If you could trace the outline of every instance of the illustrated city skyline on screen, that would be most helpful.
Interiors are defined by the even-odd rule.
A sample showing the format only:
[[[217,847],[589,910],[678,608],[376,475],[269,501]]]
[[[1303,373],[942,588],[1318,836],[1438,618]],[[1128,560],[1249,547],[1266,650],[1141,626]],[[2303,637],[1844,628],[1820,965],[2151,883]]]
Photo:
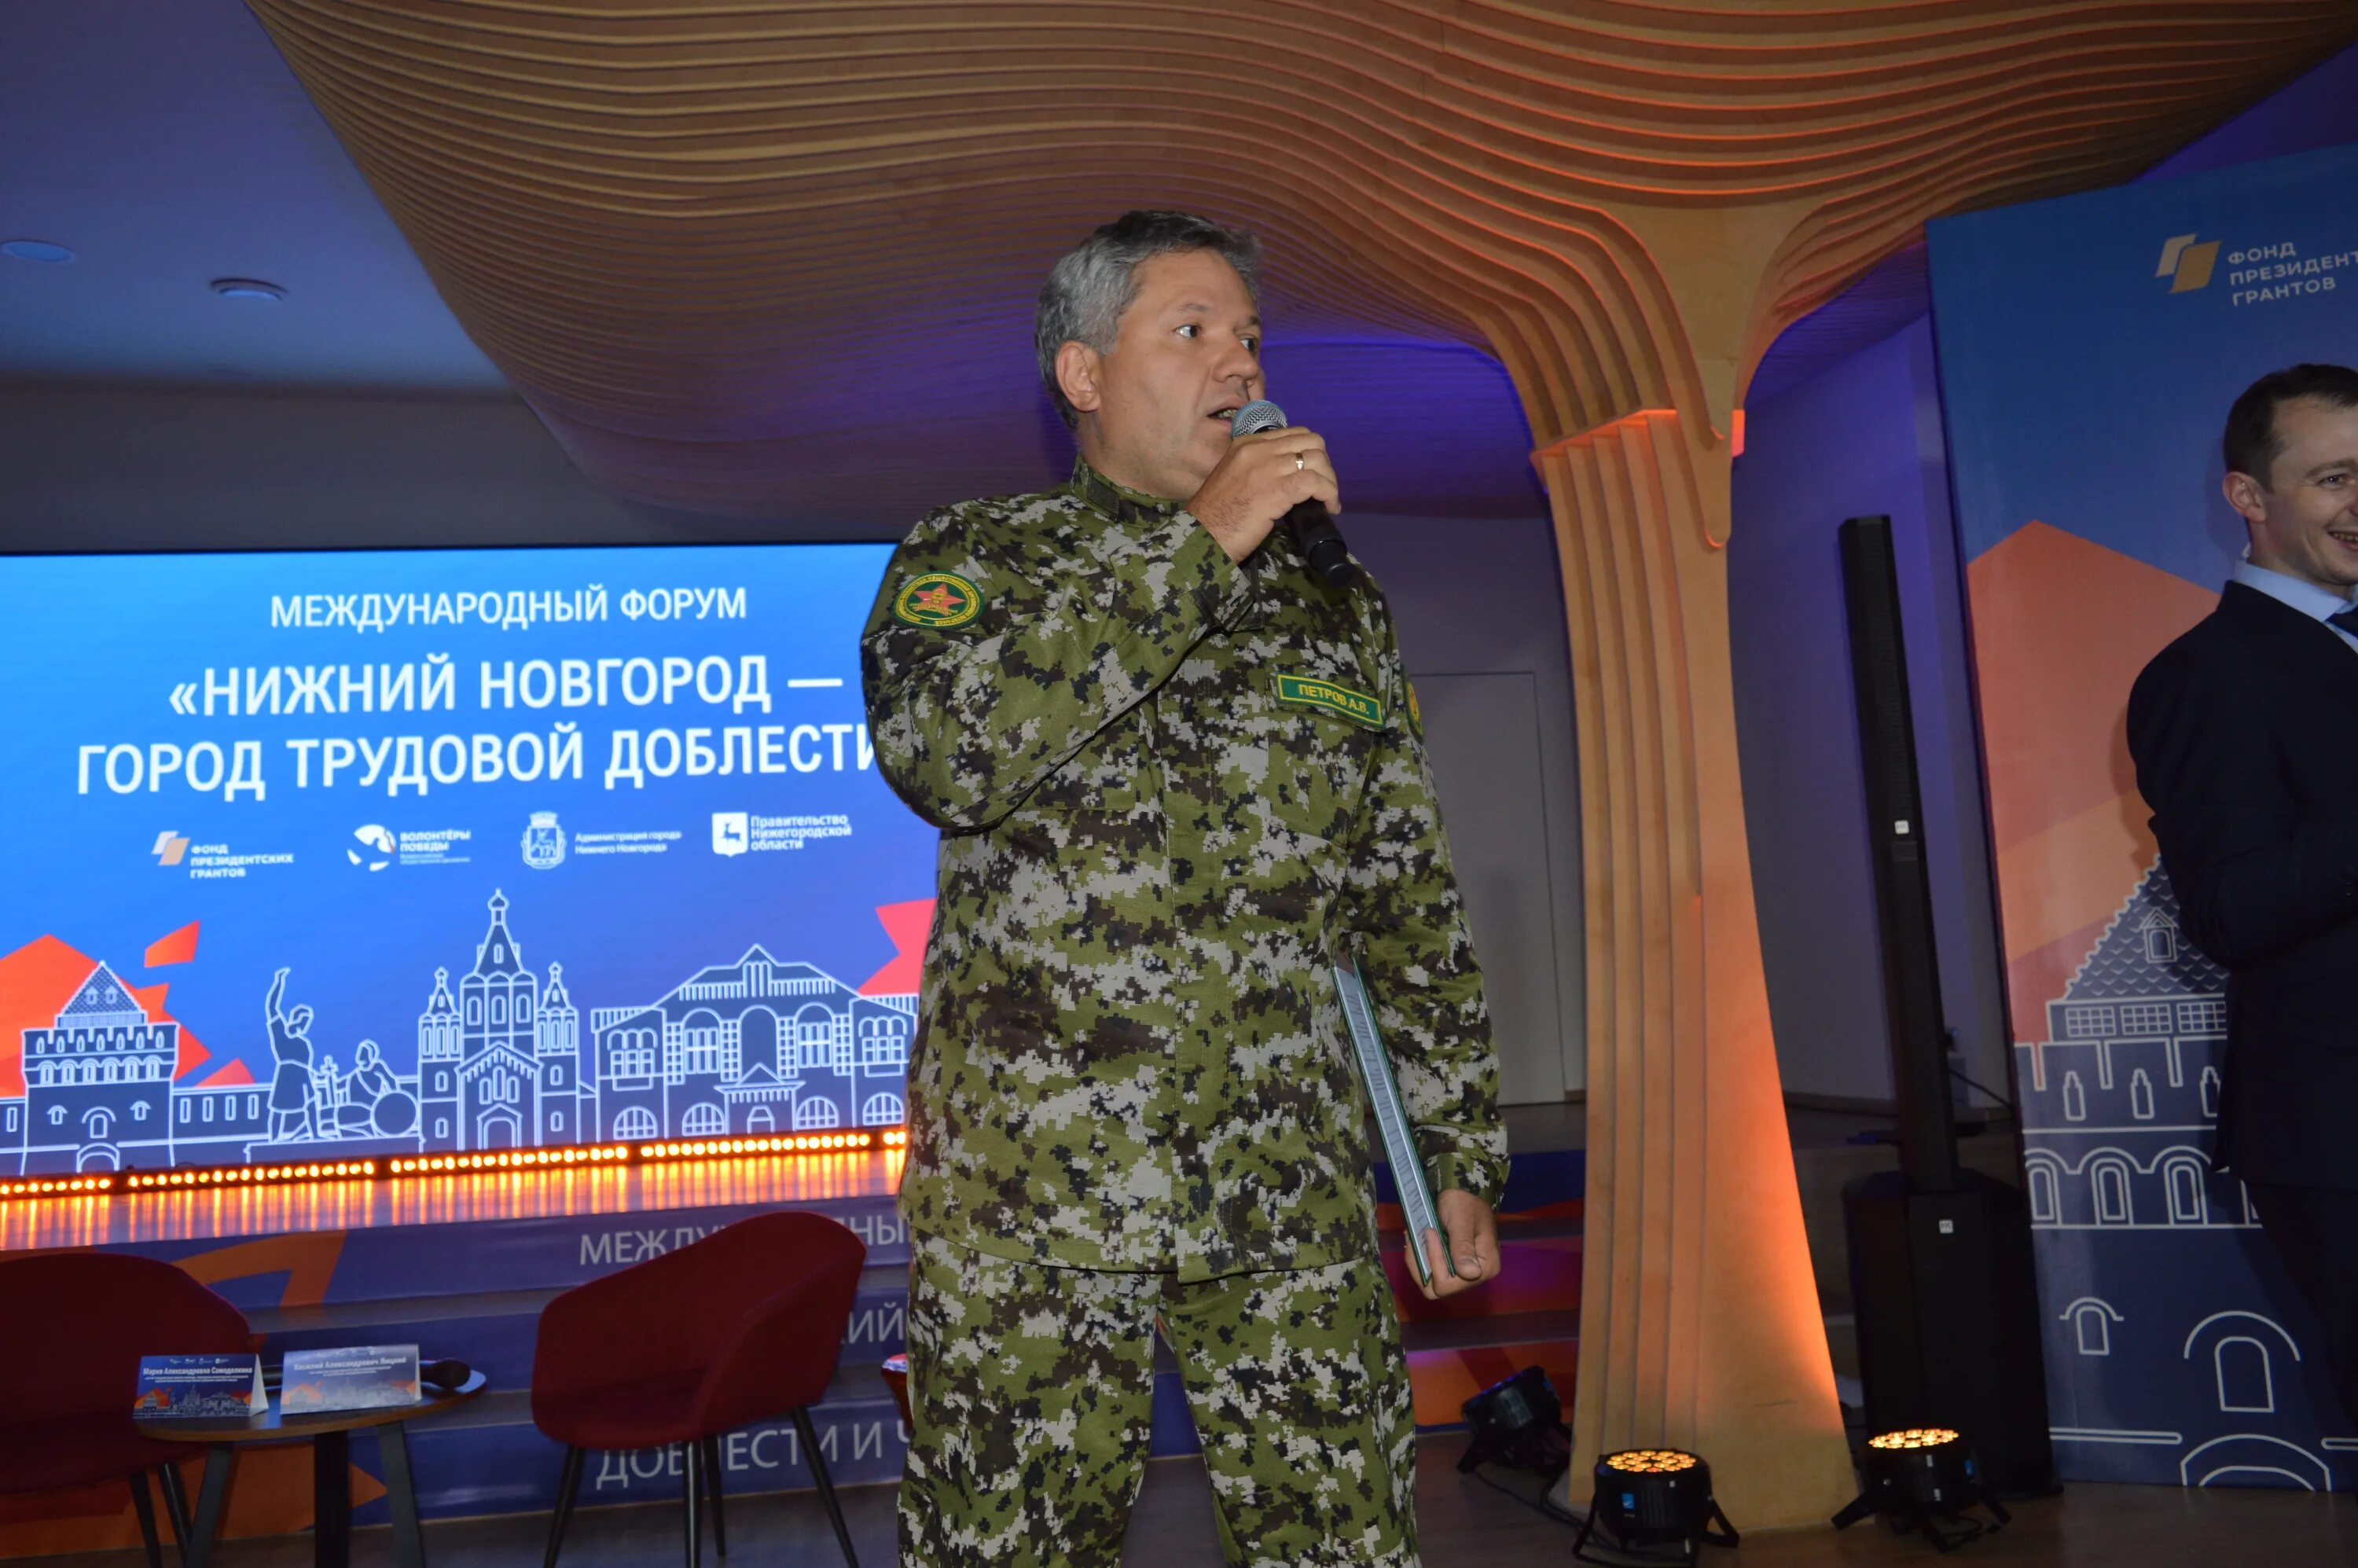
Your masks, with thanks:
[[[0,869],[0,1174],[34,1175],[897,1126],[934,878],[935,838],[878,776],[861,714],[857,638],[890,550],[881,546],[784,546],[0,558],[0,805],[15,831]]]

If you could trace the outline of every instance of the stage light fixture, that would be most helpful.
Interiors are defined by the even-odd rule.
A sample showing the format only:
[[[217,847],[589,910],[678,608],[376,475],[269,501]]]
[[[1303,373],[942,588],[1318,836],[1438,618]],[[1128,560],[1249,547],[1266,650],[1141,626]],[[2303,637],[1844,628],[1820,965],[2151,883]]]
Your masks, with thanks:
[[[1696,1456],[1681,1450],[1639,1449],[1602,1455],[1594,1470],[1591,1502],[1574,1543],[1573,1557],[1585,1563],[1615,1562],[1594,1553],[1609,1550],[1626,1560],[1691,1564],[1714,1515],[1715,1502],[1710,1496],[1707,1466]],[[1648,1551],[1667,1544],[1679,1548],[1675,1557]],[[1724,1544],[1734,1545],[1736,1538],[1729,1528]]]
[[[1494,1463],[1553,1477],[1569,1464],[1569,1433],[1563,1422],[1561,1400],[1542,1368],[1529,1366],[1480,1391],[1462,1406],[1472,1438],[1457,1464],[1461,1474],[1470,1473],[1485,1463]]]
[[[1652,1560],[1693,1566],[1702,1545],[1736,1548],[1741,1538],[1714,1499],[1709,1465],[1700,1456],[1685,1451],[1665,1447],[1626,1450],[1600,1456],[1594,1470],[1595,1488],[1590,1509],[1574,1541],[1574,1557],[1591,1563],[1606,1561],[1590,1554],[1591,1542],[1626,1556],[1675,1544],[1679,1555]]]
[[[1898,1533],[1918,1532],[1943,1553],[2011,1522],[2011,1517],[1987,1487],[1969,1444],[1953,1429],[1934,1426],[1896,1430],[1871,1437],[1859,1452],[1857,1462],[1864,1490],[1832,1520],[1836,1529],[1844,1529],[1873,1514],[1882,1514]],[[1978,1505],[1988,1512],[1991,1521],[1973,1518],[1967,1510]]]
[[[60,1177],[0,1182],[0,1198],[21,1196],[80,1197],[98,1195],[112,1190],[113,1179],[106,1177]]]

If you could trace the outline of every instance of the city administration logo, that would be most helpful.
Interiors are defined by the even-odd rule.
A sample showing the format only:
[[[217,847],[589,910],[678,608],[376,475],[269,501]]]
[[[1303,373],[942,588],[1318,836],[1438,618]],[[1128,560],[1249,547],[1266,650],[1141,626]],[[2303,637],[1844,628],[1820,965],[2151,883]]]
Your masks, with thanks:
[[[2194,291],[2206,287],[2212,279],[2221,243],[2216,241],[2198,242],[2198,234],[2190,233],[2169,238],[2164,243],[2155,276],[2171,278],[2171,295]]]
[[[522,842],[523,860],[526,865],[535,870],[553,869],[564,860],[566,850],[566,839],[555,812],[533,812]]]

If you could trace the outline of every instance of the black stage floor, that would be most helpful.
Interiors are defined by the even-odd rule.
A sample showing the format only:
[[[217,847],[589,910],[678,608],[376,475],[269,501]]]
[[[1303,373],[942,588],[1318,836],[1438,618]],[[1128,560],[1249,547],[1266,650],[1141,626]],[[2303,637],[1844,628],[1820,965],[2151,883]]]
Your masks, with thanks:
[[[2074,1486],[2059,1498],[2018,1505],[2014,1527],[1943,1560],[1920,1541],[1894,1536],[1881,1527],[1748,1533],[1737,1553],[1706,1555],[1703,1568],[1901,1568],[1945,1561],[2016,1568],[2207,1568],[2212,1564],[2327,1568],[2358,1562],[2358,1499],[2278,1491]],[[1438,1433],[1421,1439],[1419,1497],[1425,1568],[1492,1568],[1570,1562],[1571,1530],[1526,1511],[1454,1469],[1464,1435]],[[1154,1461],[1133,1521],[1121,1568],[1215,1568],[1219,1562],[1208,1487],[1198,1460]],[[824,1512],[811,1493],[777,1493],[730,1502],[731,1560],[829,1567],[841,1560]],[[561,1562],[568,1568],[642,1568],[682,1560],[680,1509],[655,1504],[579,1515]],[[428,1552],[438,1568],[528,1568],[541,1560],[545,1515],[429,1523]],[[846,1511],[864,1568],[884,1568],[895,1561],[892,1485],[846,1488]],[[312,1552],[307,1536],[238,1541],[224,1553],[225,1568],[308,1568]],[[139,1568],[137,1552],[104,1552],[38,1559],[43,1568]],[[377,1528],[355,1536],[353,1568],[390,1568],[390,1531]]]

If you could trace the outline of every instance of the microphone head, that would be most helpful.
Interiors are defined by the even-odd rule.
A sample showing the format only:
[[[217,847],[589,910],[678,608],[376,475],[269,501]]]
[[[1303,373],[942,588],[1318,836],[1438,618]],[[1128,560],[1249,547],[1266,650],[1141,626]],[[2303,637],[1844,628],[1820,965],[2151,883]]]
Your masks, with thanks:
[[[1282,411],[1274,403],[1265,400],[1254,400],[1238,408],[1232,417],[1231,438],[1271,429],[1286,427],[1288,422]]]

